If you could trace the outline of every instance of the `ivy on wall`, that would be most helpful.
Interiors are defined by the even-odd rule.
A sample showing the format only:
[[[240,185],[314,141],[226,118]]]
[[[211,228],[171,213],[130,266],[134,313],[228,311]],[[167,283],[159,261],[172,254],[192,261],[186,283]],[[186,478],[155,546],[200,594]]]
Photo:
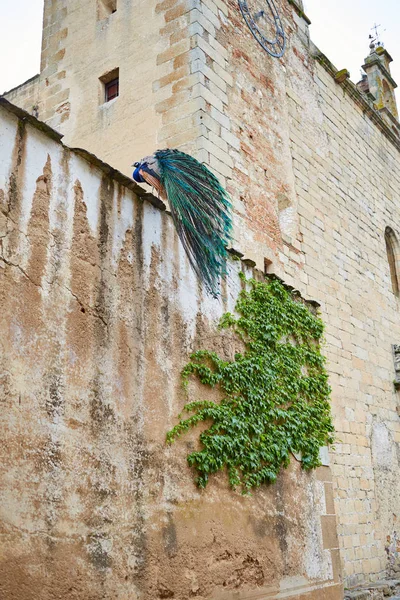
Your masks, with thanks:
[[[277,280],[264,281],[249,280],[247,288],[240,293],[236,306],[237,317],[227,312],[221,319],[219,328],[232,330],[244,344],[244,352],[236,354],[233,361],[222,360],[216,353],[203,349],[194,353],[182,373],[185,387],[193,374],[203,384],[212,388],[219,387],[223,396],[220,403],[205,400],[191,402],[183,408],[191,416],[181,420],[167,435],[167,441],[171,443],[182,434],[203,421],[210,426],[200,434],[201,449],[188,455],[188,463],[197,471],[197,483],[202,489],[206,486],[210,475],[226,467],[231,487],[240,487],[245,492],[264,483],[274,482],[281,468],[288,466],[291,453],[301,453],[303,469],[311,469],[319,465],[319,451],[322,446],[332,443],[334,430],[329,405],[330,388],[320,345],[324,327],[320,318],[312,314],[305,304],[294,296]]]

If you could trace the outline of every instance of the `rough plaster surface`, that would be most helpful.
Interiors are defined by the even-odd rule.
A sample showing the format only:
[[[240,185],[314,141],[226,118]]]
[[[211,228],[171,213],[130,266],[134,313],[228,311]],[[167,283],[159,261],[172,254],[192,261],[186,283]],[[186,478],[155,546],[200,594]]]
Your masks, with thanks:
[[[241,262],[234,262],[220,302],[202,295],[176,236],[170,216],[142,200],[64,146],[0,107],[0,232],[1,355],[0,378],[1,401],[0,482],[0,597],[5,600],[99,599],[214,598],[292,597],[313,598],[314,590],[323,587],[335,599],[339,597],[338,577],[321,517],[326,514],[324,478],[330,469],[306,475],[295,459],[276,484],[245,497],[228,489],[225,475],[213,478],[205,492],[198,491],[184,457],[197,441],[194,433],[168,449],[164,438],[185,401],[178,375],[191,350],[206,345],[230,356],[233,341],[215,332],[215,321],[226,309],[232,310],[240,287],[237,274]]]

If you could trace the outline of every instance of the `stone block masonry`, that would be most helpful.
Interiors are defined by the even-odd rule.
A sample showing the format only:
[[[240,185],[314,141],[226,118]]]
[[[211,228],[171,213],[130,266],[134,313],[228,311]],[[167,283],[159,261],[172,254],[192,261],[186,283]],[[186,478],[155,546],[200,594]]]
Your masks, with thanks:
[[[334,485],[339,537],[345,574],[349,585],[390,574],[385,550],[386,540],[396,527],[395,518],[400,490],[397,476],[398,462],[396,448],[399,440],[398,401],[393,385],[393,366],[390,362],[390,340],[398,334],[398,302],[392,291],[384,238],[385,226],[399,222],[396,199],[399,183],[392,166],[399,160],[398,151],[363,114],[324,68],[317,64],[315,69],[316,95],[320,97],[320,114],[305,103],[300,105],[288,96],[291,107],[291,138],[294,168],[299,199],[299,215],[309,293],[314,293],[321,300],[327,325],[327,350],[333,390],[333,404],[339,440],[333,458]],[[323,127],[318,131],[315,125],[315,119],[320,119]],[[382,461],[378,458],[384,448],[386,458]]]
[[[41,84],[40,74],[38,74],[21,85],[14,89],[7,92],[7,97],[10,102],[17,105],[24,110],[38,118],[40,116],[39,111]]]
[[[209,165],[225,186],[228,178],[232,177],[233,162],[227,148],[239,142],[229,133],[230,122],[226,112],[228,100],[226,92],[232,81],[227,62],[228,52],[216,39],[216,31],[221,28],[220,12],[227,16],[227,8],[223,2],[219,6],[211,0],[207,2],[196,0],[164,0],[157,5],[156,10],[164,15],[164,24],[160,31],[160,38],[166,40],[166,48],[157,58],[157,65],[168,65],[168,74],[155,81],[153,86],[155,90],[165,89],[163,101],[156,105],[156,109],[162,116],[162,125],[157,136],[158,142],[169,147],[179,147]],[[228,132],[224,140],[222,136],[222,130]]]
[[[241,182],[244,190],[250,179],[250,172],[244,165],[243,154],[247,151],[239,137],[242,130],[239,124],[232,130],[233,107],[229,99],[234,82],[229,44],[226,39],[227,23],[234,10],[237,14],[237,7],[224,2],[189,0],[168,0],[158,3],[156,10],[164,15],[164,24],[160,31],[160,38],[166,40],[163,51],[157,58],[157,63],[166,67],[168,72],[153,83],[153,90],[164,90],[162,101],[156,105],[156,111],[162,115],[162,125],[157,135],[158,145],[181,148],[208,165],[232,194],[235,222],[234,245],[241,245],[243,250],[256,264],[259,268],[264,269],[264,256],[272,257],[271,247],[259,249],[259,243],[254,236],[249,237],[249,230],[245,222],[254,219],[244,207],[244,195],[236,193]],[[285,192],[280,192],[280,201],[286,212],[282,219],[286,226],[287,231],[291,231],[294,214]],[[278,214],[275,221],[268,217],[267,222],[270,229],[270,245],[277,247],[280,243]],[[289,247],[301,262],[302,258],[298,250],[290,243]],[[264,172],[260,183],[264,184]],[[262,226],[265,235],[265,221]]]

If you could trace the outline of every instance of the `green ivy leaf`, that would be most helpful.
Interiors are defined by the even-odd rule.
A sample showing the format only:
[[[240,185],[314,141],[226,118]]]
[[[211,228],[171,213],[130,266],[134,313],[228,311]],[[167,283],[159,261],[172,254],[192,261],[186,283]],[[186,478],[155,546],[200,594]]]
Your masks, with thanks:
[[[224,396],[219,404],[206,400],[190,402],[183,409],[192,414],[186,419],[179,417],[180,421],[167,435],[167,443],[172,443],[181,435],[202,422],[211,422],[210,427],[200,434],[201,450],[188,455],[188,463],[197,473],[198,487],[205,488],[211,474],[226,468],[232,488],[241,487],[244,494],[261,485],[275,482],[280,470],[288,466],[291,452],[301,453],[303,469],[311,469],[320,465],[319,450],[323,446],[334,442],[334,432],[329,403],[330,389],[321,346],[324,328],[322,320],[311,313],[303,302],[290,294],[278,280],[259,282],[240,274],[241,279],[250,285],[250,289],[242,289],[236,305],[237,318],[230,313],[223,314],[219,324],[219,329],[231,329],[245,345],[245,353],[236,353],[233,361],[222,360],[214,351],[202,350],[195,352],[182,372],[183,385],[187,388],[190,377],[197,377],[201,383],[212,388],[218,386]]]

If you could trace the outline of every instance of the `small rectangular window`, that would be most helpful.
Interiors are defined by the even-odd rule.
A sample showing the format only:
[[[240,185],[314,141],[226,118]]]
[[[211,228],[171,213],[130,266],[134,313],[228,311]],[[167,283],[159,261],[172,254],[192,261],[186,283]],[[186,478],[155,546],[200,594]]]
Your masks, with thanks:
[[[110,82],[105,85],[105,96],[106,94],[105,101],[107,102],[115,98],[119,95],[119,79],[117,78]]]
[[[116,68],[100,77],[100,81],[102,85],[100,104],[106,103],[114,99],[119,96],[119,70],[120,69]]]
[[[97,0],[97,12],[98,20],[102,20],[108,18],[109,16],[117,11],[117,0]]]

